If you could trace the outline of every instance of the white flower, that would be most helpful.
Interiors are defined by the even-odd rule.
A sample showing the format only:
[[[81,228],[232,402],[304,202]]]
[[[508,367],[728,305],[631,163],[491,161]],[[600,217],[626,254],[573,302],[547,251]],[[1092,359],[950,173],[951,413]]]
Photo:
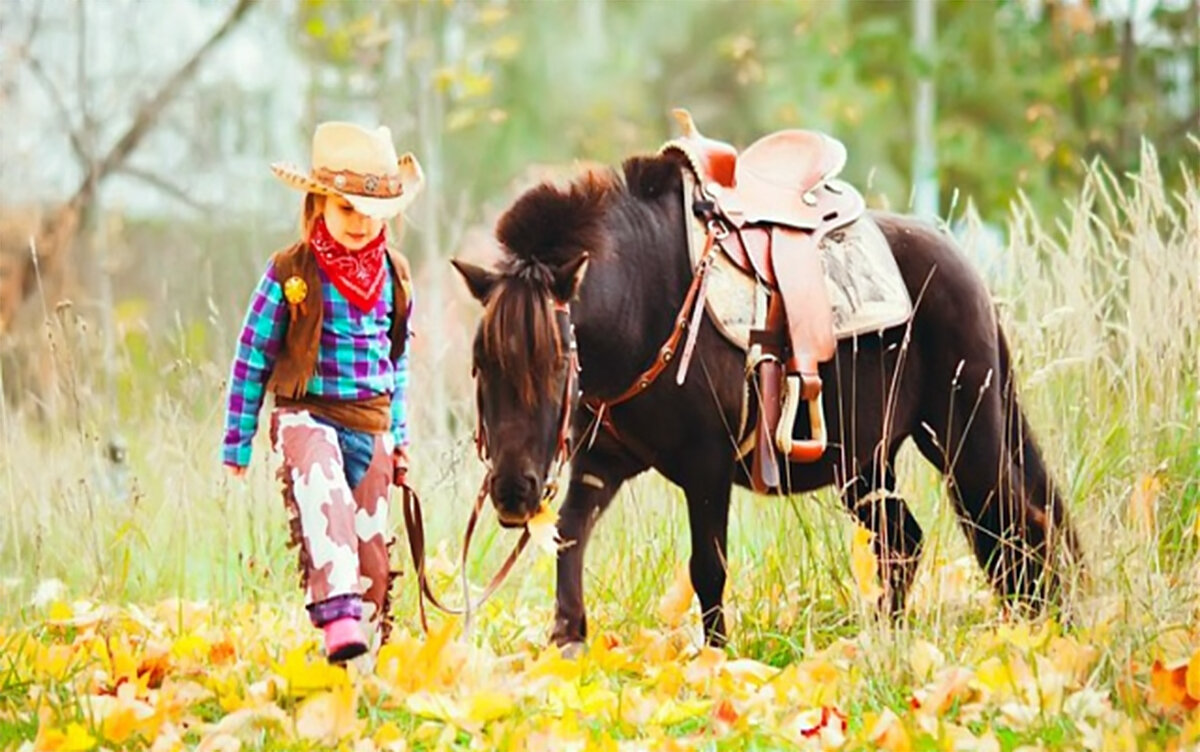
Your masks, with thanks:
[[[31,600],[31,604],[37,608],[42,608],[56,601],[62,600],[66,589],[64,583],[57,579],[51,578],[40,582],[37,586]]]

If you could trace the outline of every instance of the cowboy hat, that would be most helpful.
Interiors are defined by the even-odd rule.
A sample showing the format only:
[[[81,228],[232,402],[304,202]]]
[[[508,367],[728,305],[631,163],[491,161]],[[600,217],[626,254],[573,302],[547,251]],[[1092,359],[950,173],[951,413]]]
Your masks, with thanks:
[[[385,125],[372,130],[348,122],[326,122],[317,126],[312,141],[311,170],[306,173],[290,163],[273,163],[270,168],[278,178],[292,188],[310,193],[343,197],[360,213],[380,219],[390,219],[408,206],[422,188],[424,179],[420,165],[412,152],[397,157],[390,130]]]

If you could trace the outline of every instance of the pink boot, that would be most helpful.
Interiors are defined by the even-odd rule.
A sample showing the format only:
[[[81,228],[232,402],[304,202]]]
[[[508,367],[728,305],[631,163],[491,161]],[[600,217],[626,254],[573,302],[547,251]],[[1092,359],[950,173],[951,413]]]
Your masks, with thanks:
[[[357,619],[346,617],[326,623],[323,627],[325,639],[325,650],[327,658],[331,663],[341,663],[359,656],[367,651],[367,645],[362,635]]]

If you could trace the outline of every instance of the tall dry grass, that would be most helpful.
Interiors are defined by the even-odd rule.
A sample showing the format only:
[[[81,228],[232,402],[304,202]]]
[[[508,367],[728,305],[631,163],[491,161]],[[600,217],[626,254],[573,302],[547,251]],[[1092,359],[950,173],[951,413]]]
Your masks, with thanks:
[[[1123,177],[1097,165],[1058,219],[1036,216],[1025,203],[1016,205],[993,289],[1014,352],[1021,396],[1040,443],[1081,529],[1091,577],[1065,609],[1080,624],[1112,622],[1111,665],[1163,631],[1197,618],[1200,467],[1200,193],[1191,164],[1182,195],[1165,194],[1153,149],[1145,147],[1141,172]],[[58,577],[71,595],[121,602],[177,596],[232,601],[262,599],[300,601],[293,553],[287,550],[284,518],[262,436],[246,483],[227,480],[218,464],[225,366],[196,356],[198,336],[229,341],[238,322],[217,318],[178,326],[164,338],[126,339],[114,377],[120,397],[105,401],[101,375],[83,367],[66,387],[76,409],[71,420],[44,427],[0,411],[0,614],[19,619],[39,581]],[[781,663],[840,635],[870,630],[880,651],[865,657],[865,670],[877,672],[881,697],[904,673],[901,647],[916,638],[930,640],[952,654],[976,624],[1001,618],[981,586],[936,472],[908,451],[901,457],[901,488],[928,532],[927,550],[906,622],[897,627],[878,622],[856,599],[848,565],[850,522],[830,492],[775,499],[736,492],[731,525],[728,598],[736,651]],[[659,622],[658,604],[688,556],[686,520],[680,492],[654,475],[630,483],[599,527],[589,554],[585,583],[593,628],[630,630]],[[470,321],[436,327],[456,340],[418,343],[414,356],[415,483],[425,498],[430,540],[446,546],[434,556],[435,579],[449,588],[460,532],[481,471],[470,442],[473,420],[466,363],[453,360],[469,340]],[[553,561],[529,555],[480,620],[481,638],[498,649],[545,641],[553,605]],[[481,579],[506,551],[511,536],[485,523],[470,574]],[[128,447],[127,495],[115,492],[101,453],[113,433],[121,433]],[[450,393],[449,415],[432,415],[420,394],[437,379]],[[415,587],[405,578],[398,594],[399,619],[415,627]],[[688,622],[698,637],[695,608]]]

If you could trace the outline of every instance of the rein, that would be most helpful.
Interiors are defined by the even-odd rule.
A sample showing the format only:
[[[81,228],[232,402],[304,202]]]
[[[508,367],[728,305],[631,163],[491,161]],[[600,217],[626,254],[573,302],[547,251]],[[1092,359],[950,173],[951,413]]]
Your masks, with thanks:
[[[471,617],[495,592],[510,573],[531,537],[528,527],[524,529],[513,549],[477,600],[472,603],[467,576],[467,563],[472,538],[489,491],[492,470],[486,448],[486,428],[481,411],[477,408],[477,425],[475,439],[477,452],[487,471],[475,498],[464,535],[460,563],[463,593],[463,606],[446,606],[434,593],[427,576],[424,525],[419,495],[406,483],[402,486],[403,498],[402,505],[410,551],[419,586],[418,601],[422,630],[429,633],[425,601],[444,613],[464,616],[466,631],[470,629]],[[561,415],[556,449],[544,486],[542,498],[543,503],[557,495],[558,479],[571,456],[569,435],[574,393],[577,387],[579,362],[568,303],[556,302],[554,311],[559,325],[560,338],[568,342],[568,371],[565,379]]]

